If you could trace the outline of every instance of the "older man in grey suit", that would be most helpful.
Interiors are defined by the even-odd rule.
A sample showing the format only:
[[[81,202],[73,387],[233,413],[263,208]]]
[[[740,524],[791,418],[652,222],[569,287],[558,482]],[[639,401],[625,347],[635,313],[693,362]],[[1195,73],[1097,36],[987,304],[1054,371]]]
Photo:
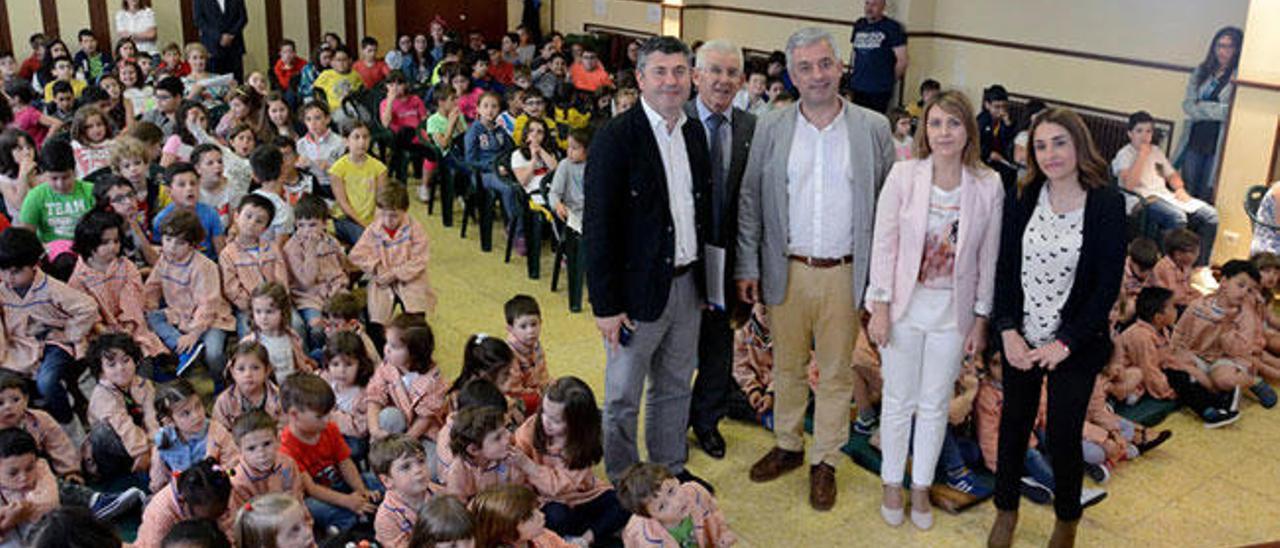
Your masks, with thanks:
[[[788,69],[800,93],[799,103],[767,114],[758,121],[741,191],[735,277],[740,298],[749,304],[759,299],[770,307],[775,359],[775,447],[751,468],[752,481],[770,481],[804,463],[803,423],[808,393],[805,365],[813,348],[819,370],[814,417],[814,447],[810,457],[810,505],[818,510],[830,510],[836,499],[835,464],[844,460],[839,450],[848,440],[850,404],[854,379],[850,365],[862,296],[868,276],[876,195],[895,159],[890,129],[884,116],[842,100],[837,93],[841,70],[835,41],[827,31],[807,27],[790,36],[786,49]]]

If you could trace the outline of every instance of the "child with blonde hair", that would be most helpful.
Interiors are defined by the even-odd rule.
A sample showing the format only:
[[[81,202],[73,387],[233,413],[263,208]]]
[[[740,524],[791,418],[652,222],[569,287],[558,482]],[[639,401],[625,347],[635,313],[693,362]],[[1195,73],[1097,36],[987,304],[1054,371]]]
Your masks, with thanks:
[[[313,547],[316,545],[306,507],[296,498],[281,493],[273,493],[257,497],[239,508],[234,527],[236,545],[241,547],[274,548]]]

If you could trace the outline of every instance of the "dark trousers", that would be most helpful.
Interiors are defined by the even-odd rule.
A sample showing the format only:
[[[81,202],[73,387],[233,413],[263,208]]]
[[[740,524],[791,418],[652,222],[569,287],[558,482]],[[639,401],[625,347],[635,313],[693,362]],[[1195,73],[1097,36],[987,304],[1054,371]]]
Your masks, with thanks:
[[[394,177],[398,180],[408,182],[410,170],[418,179],[422,179],[423,173],[421,159],[427,154],[427,148],[421,144],[415,142],[416,130],[409,128],[403,128],[395,133],[395,146],[392,150],[391,170]]]
[[[1043,379],[1048,376],[1048,393],[1046,443],[1055,478],[1054,507],[1058,519],[1068,521],[1078,520],[1082,512],[1080,501],[1083,473],[1082,428],[1097,374],[1107,357],[1100,352],[1083,350],[1059,364],[1052,373],[1038,366],[1026,372],[1016,368],[1005,361],[1003,365],[1004,396],[999,433],[995,504],[1000,510],[1017,510],[1019,501],[1021,480],[1028,441],[1037,416]]]
[[[696,432],[714,429],[725,414],[729,393],[734,383],[732,376],[733,334],[727,312],[715,310],[704,310],[702,314],[702,322],[699,333],[697,374],[693,387],[692,399],[689,422]]]
[[[858,105],[875,111],[881,113],[887,112],[893,94],[892,90],[883,92],[869,92],[854,90],[853,93],[854,97],[853,102]]]
[[[1211,408],[1225,408],[1228,404],[1223,396],[1231,393],[1220,395],[1195,382],[1190,374],[1183,371],[1171,369],[1162,369],[1170,386],[1177,395],[1177,402],[1191,409],[1197,416],[1202,416],[1205,410]]]
[[[237,82],[244,82],[243,73],[243,54],[237,54],[219,53],[209,58],[209,72],[216,74],[233,74]]]
[[[617,536],[630,518],[631,514],[622,508],[614,490],[610,489],[594,499],[573,507],[555,502],[548,503],[541,508],[545,516],[546,528],[562,536],[582,536],[588,529],[592,532],[598,545],[611,537]]]

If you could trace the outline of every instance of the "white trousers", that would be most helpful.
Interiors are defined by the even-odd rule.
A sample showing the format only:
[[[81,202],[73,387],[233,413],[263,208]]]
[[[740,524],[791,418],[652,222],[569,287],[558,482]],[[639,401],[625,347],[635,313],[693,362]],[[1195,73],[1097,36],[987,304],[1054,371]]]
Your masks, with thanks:
[[[889,345],[881,348],[883,385],[881,419],[882,481],[887,484],[903,484],[908,447],[912,448],[912,483],[917,488],[926,488],[932,485],[934,474],[947,426],[949,405],[954,389],[954,384],[962,363],[964,335],[956,325],[951,291],[917,286],[913,291],[907,312],[891,326]],[[915,438],[912,444],[912,420],[915,416]]]

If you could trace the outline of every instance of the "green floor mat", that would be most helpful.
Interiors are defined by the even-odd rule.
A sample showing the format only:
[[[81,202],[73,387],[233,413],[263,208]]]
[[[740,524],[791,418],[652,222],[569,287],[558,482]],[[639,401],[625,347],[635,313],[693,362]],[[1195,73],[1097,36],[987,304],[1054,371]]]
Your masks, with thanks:
[[[1157,425],[1161,422],[1170,414],[1177,410],[1179,406],[1176,401],[1155,399],[1149,396],[1145,396],[1133,405],[1127,405],[1121,402],[1114,405],[1115,412],[1123,417],[1146,427],[1152,427]]]

